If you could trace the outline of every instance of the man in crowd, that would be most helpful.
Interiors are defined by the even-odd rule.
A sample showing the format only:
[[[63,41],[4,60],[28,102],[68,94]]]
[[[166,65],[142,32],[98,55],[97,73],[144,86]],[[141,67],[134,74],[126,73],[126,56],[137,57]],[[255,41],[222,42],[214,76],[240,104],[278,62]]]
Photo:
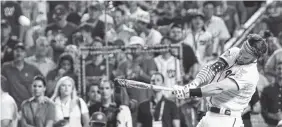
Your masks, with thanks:
[[[90,84],[87,90],[88,90],[88,94],[87,92],[88,96],[88,101],[87,106],[89,107],[97,103],[101,102],[101,96],[99,92],[99,88],[97,84]]]
[[[22,26],[29,26],[30,24],[30,20],[25,16],[24,15],[21,7],[19,3],[14,1],[2,1],[1,4],[1,19],[6,19],[11,25],[11,34],[15,36],[16,36],[16,38],[20,40],[23,39],[24,35],[24,27]]]
[[[48,51],[49,43],[46,37],[40,36],[36,41],[36,50],[34,55],[29,57],[25,58],[25,62],[29,63],[30,64],[35,66],[43,75],[45,77],[47,76],[48,72],[54,69],[55,69],[56,65],[53,61],[52,59],[48,58]]]
[[[18,40],[17,36],[11,34],[12,30],[11,32],[12,29],[10,23],[6,20],[2,19],[4,20],[1,20],[1,63],[3,64],[5,62],[12,61],[13,59],[13,49],[18,42],[17,40]]]
[[[282,49],[279,49],[277,50],[270,56],[265,65],[265,76],[268,78],[269,82],[273,82],[274,80],[274,78],[276,74],[273,72],[275,72],[275,68],[277,65],[277,63],[282,62]]]
[[[20,107],[21,103],[32,96],[30,84],[32,83],[34,76],[39,75],[41,75],[40,71],[35,67],[25,62],[24,60],[26,53],[23,43],[18,43],[14,48],[14,59],[13,61],[4,63],[1,70],[2,75],[7,78],[8,92],[15,100],[17,104],[18,107]]]
[[[1,88],[0,92],[1,96],[1,127],[17,127],[17,115],[18,109],[15,100],[8,94],[7,87],[8,87],[7,80],[4,76],[1,76]]]
[[[230,38],[230,35],[228,30],[222,18],[215,16],[214,13],[216,5],[215,1],[205,1],[203,4],[203,11],[205,15],[205,20],[206,30],[210,32],[212,34],[213,38],[218,38],[218,42],[213,42],[214,44],[214,46],[218,47],[219,50],[214,50],[213,53],[218,55],[218,53],[222,53],[223,51],[224,45],[226,41]]]
[[[167,49],[167,51],[162,53],[162,54],[154,58],[155,63],[158,69],[158,73],[159,72],[165,77],[164,84],[167,87],[171,87],[171,89],[174,85],[178,85],[181,81],[182,75],[181,76],[180,61],[176,57],[172,56],[171,51],[171,49]],[[171,45],[173,40],[167,37],[163,37],[161,44],[166,45]],[[164,96],[169,98],[171,96],[171,92],[164,92]]]
[[[269,126],[270,127],[275,127],[278,123],[279,120],[282,120],[282,62],[278,62],[275,67],[275,82],[272,84],[266,87],[265,88],[262,93],[261,97],[262,115],[265,121]]]
[[[143,102],[139,105],[137,120],[138,120],[137,127],[180,127],[179,113],[177,107],[175,103],[169,100],[163,95],[163,91],[161,90],[153,90],[153,95],[150,99]],[[154,73],[151,78],[151,84],[160,86],[164,86],[164,76],[160,73]]]
[[[75,31],[77,28],[78,27],[74,24],[66,20],[68,13],[66,8],[62,5],[57,5],[54,10],[52,18],[54,19],[54,23],[49,24],[45,30],[45,32],[50,43],[53,48],[54,52],[54,59],[55,63],[57,61],[59,57],[64,51],[65,46],[69,44],[72,44],[72,35]]]

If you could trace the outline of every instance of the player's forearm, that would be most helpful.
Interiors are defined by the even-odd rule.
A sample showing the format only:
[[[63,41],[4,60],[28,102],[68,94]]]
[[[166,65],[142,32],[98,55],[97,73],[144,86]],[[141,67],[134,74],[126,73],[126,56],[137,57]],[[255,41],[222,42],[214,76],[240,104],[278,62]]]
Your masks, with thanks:
[[[200,71],[196,76],[195,79],[190,83],[196,86],[193,87],[196,87],[201,86],[209,82],[214,78],[215,74],[215,73],[208,64],[207,66],[206,66],[201,70]]]

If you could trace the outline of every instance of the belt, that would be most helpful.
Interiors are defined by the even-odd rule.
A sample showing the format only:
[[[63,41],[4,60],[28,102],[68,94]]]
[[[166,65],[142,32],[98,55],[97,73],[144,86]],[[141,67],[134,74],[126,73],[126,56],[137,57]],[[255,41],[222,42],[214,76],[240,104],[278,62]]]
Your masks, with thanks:
[[[211,107],[210,106],[209,111],[215,113],[222,114],[226,115],[231,116],[231,110],[227,109],[223,109],[223,111],[221,108],[215,107]]]

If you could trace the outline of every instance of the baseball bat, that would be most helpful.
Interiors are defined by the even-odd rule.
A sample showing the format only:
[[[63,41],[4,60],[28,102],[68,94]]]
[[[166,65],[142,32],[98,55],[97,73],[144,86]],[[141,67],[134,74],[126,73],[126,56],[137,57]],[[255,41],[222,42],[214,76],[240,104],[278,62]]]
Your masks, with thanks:
[[[137,81],[125,79],[115,79],[115,83],[116,81],[117,83],[120,87],[132,88],[143,89],[147,89],[162,90],[169,91],[173,91],[173,88],[171,88],[163,86],[159,86],[145,83]]]

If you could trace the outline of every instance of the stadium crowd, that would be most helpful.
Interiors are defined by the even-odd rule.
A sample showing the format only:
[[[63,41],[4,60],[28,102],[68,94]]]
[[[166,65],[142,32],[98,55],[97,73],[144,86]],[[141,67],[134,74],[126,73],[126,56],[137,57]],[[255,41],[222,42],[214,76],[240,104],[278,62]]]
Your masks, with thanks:
[[[207,110],[207,103],[204,99],[192,98],[181,101],[175,99],[173,95],[168,92],[115,87],[114,78],[122,78],[171,87],[175,85],[184,85],[193,79],[201,67],[214,61],[224,52],[224,45],[232,37],[238,37],[238,30],[244,29],[243,24],[266,2],[260,1],[154,1],[147,2],[134,1],[42,1],[1,1],[1,126],[6,127],[90,127],[195,127]],[[261,22],[259,22],[251,32],[258,33],[265,38],[268,44],[268,53],[257,61],[260,74],[260,80],[257,87],[257,91],[242,116],[246,127],[275,127],[282,118],[282,2],[277,1],[268,7]],[[146,52],[124,53],[122,49],[116,54],[105,55],[101,54],[85,54],[85,75],[87,87],[86,98],[82,97],[78,90],[79,82],[81,47],[132,46],[139,48],[173,44],[182,46],[182,58],[173,50],[169,49],[163,52],[157,53]],[[255,121],[250,117],[257,116]],[[109,66],[105,65],[109,61]]]

